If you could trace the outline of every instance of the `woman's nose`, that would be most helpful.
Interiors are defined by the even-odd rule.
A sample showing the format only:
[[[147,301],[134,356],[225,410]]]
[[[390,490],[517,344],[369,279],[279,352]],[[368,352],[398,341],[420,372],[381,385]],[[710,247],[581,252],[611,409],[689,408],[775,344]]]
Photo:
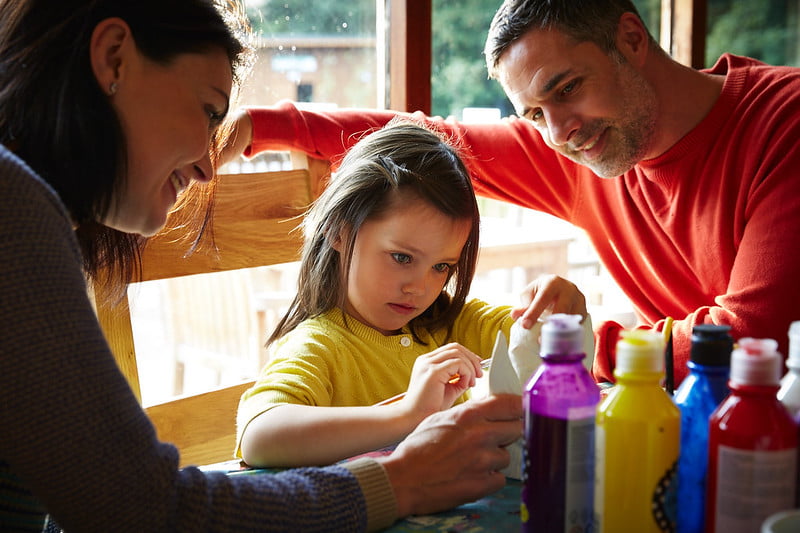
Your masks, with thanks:
[[[210,153],[206,153],[204,157],[190,165],[187,170],[186,175],[202,183],[207,183],[212,179],[215,173]]]

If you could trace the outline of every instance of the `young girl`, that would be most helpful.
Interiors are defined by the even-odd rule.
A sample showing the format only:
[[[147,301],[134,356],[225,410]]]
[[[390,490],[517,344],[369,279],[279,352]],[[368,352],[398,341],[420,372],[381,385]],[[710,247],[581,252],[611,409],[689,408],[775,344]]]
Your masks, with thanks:
[[[273,352],[257,383],[241,399],[238,415],[239,439],[237,452],[250,465],[288,466],[325,464],[395,443],[412,431],[425,416],[450,407],[481,375],[480,360],[490,355],[499,329],[507,336],[513,320],[510,307],[493,307],[476,300],[466,302],[478,254],[479,214],[468,171],[454,149],[433,132],[408,122],[396,122],[365,137],[349,151],[325,191],[307,214],[298,293],[289,310],[270,337]],[[406,396],[395,404],[373,405],[408,389]]]

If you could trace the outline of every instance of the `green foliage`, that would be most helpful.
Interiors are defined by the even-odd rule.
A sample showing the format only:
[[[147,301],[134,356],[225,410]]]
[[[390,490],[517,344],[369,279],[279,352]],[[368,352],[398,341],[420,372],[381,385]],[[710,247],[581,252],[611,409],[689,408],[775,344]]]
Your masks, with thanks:
[[[785,0],[771,0],[767,3],[757,2],[740,2],[733,0],[709,0],[707,45],[706,43],[706,65],[711,66],[722,53],[729,52],[756,58],[771,64],[782,65],[797,65],[797,11],[796,3]]]
[[[256,33],[266,36],[277,35],[304,35],[311,34],[320,35],[375,36],[375,0],[320,1],[316,0],[248,0],[248,14],[252,25]]]
[[[488,80],[483,53],[483,47],[491,19],[502,0],[433,0],[432,91],[432,114],[445,116],[452,115],[459,116],[463,107],[498,107],[504,117],[514,112],[497,80]],[[773,64],[798,64],[797,21],[797,4],[789,0],[771,0],[767,2],[732,0],[708,0],[708,32],[706,60],[709,67],[720,54],[727,51],[757,58]],[[300,35],[375,36],[375,0],[248,0],[250,17],[256,31],[266,36],[279,34]],[[633,0],[652,34],[658,39],[660,27],[661,0]]]
[[[632,0],[637,9],[641,18],[647,27],[651,35],[657,40],[659,39],[660,29],[661,0]]]
[[[452,115],[459,117],[463,107],[499,107],[503,116],[513,114],[513,109],[497,80],[489,80],[483,53],[483,46],[492,17],[500,4],[500,0],[433,0],[432,91],[432,114],[445,116]]]

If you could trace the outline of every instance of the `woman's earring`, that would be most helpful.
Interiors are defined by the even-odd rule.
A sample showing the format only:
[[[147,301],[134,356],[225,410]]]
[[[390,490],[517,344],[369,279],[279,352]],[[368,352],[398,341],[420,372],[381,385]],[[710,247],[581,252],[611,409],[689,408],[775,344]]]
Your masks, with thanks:
[[[108,92],[109,96],[113,96],[117,91],[118,87],[117,82],[111,82]]]

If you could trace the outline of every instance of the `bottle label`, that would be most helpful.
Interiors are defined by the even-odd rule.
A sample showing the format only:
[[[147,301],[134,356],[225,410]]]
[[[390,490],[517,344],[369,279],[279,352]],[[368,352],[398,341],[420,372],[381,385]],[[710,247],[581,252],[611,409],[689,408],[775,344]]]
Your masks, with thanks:
[[[601,410],[596,429],[596,477],[594,510],[599,531],[609,533],[624,531],[648,532],[665,531],[674,532],[676,528],[678,483],[677,476],[677,462],[679,455],[680,424],[677,410],[668,398],[664,398],[676,416],[664,417],[653,416],[649,419],[609,417]],[[636,406],[652,407],[650,403],[636,402]]]
[[[677,500],[678,479],[677,478],[678,464],[677,460],[664,474],[659,480],[652,498],[652,516],[660,531],[671,532],[675,531],[678,517]]]
[[[593,510],[594,496],[594,448],[595,428],[594,407],[588,418],[570,420],[568,429],[566,498],[564,532],[586,532],[595,531]]]
[[[796,483],[797,450],[793,448],[782,450],[757,451],[736,449],[728,446],[720,445],[718,449],[718,466],[716,490],[715,532],[732,533],[742,531],[758,531],[766,517],[776,512],[793,508]]]
[[[526,429],[526,445],[524,449],[524,461],[521,512],[523,531],[546,531],[578,533],[596,531],[593,514],[594,466],[594,437],[595,417],[568,420],[534,415],[527,418]]]
[[[597,424],[595,430],[595,458],[594,503],[594,522],[600,524],[604,524],[604,507],[603,503],[605,499],[606,475],[604,459],[606,456],[606,431],[604,426]],[[601,527],[597,530],[602,531]]]
[[[567,409],[567,419],[572,420],[580,420],[585,423],[586,419],[591,419],[592,424],[593,426],[596,414],[597,405],[587,405],[585,406],[572,406]]]

